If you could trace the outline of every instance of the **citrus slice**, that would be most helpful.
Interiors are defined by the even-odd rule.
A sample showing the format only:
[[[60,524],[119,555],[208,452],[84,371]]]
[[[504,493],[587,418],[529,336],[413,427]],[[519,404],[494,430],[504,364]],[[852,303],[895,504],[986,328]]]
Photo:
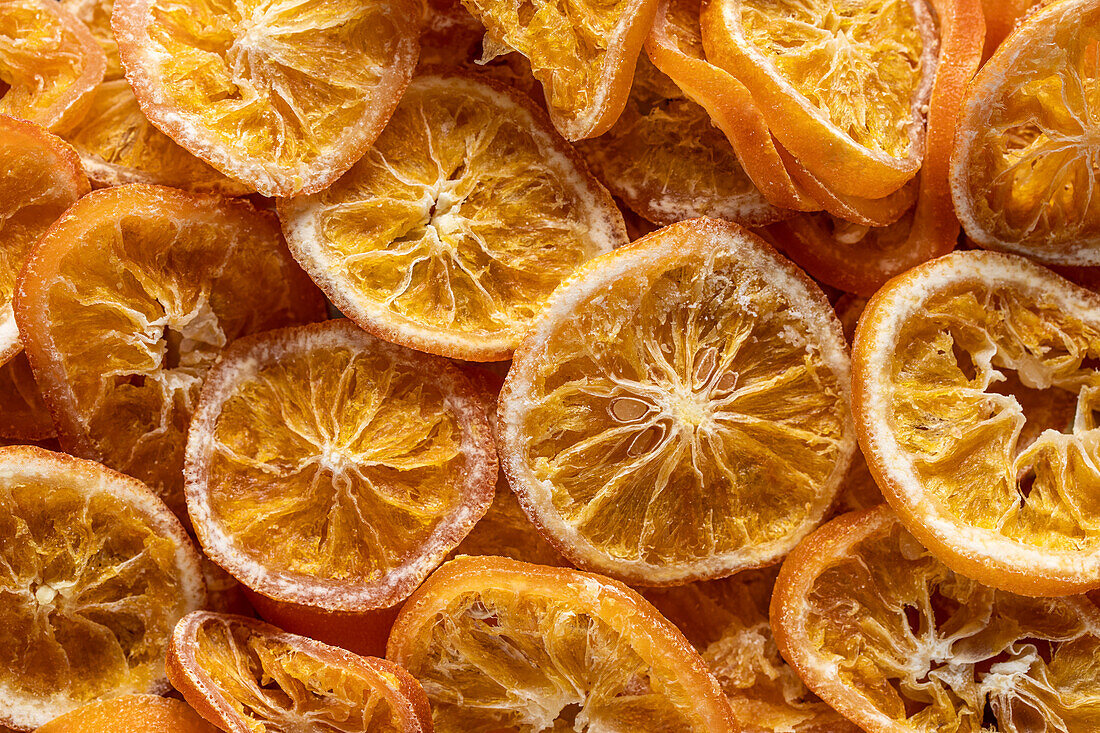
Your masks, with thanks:
[[[3,0],[0,4],[0,113],[29,121],[52,130],[63,129],[77,121],[86,110],[91,92],[104,76],[106,59],[89,30],[53,0]]]
[[[421,7],[417,0],[336,0],[304,5],[288,0],[266,4],[243,0],[217,4],[208,0],[118,0],[111,21],[126,74],[147,117],[178,144],[222,172],[267,196],[306,193],[322,190],[348,169],[370,146],[395,107],[416,65]]]
[[[218,729],[201,718],[192,708],[182,701],[149,694],[133,694],[90,703],[63,715],[36,729],[35,733],[122,733],[218,733]]]
[[[705,6],[701,18],[706,58],[737,78],[749,89],[772,134],[806,169],[837,193],[873,199],[891,194],[916,175],[924,153],[924,116],[937,64],[938,40],[935,18],[926,0],[806,0],[714,0]]]
[[[637,593],[609,579],[568,569],[544,567],[497,557],[462,557],[442,565],[405,604],[388,642],[387,657],[405,668],[422,683],[430,701],[437,733],[480,731],[642,730],[663,733],[674,731],[718,733],[737,731],[728,702],[698,656],[680,633]]]
[[[1100,480],[1095,408],[1100,390],[1100,297],[1022,258],[978,251],[955,253],[920,266],[889,282],[869,303],[860,323],[854,351],[853,405],[863,451],[878,483],[909,529],[952,569],[990,585],[1025,594],[1065,594],[1100,585],[1100,508],[1093,489]]]
[[[215,196],[195,196],[168,188],[135,185],[96,191],[82,198],[41,238],[19,281],[15,307],[23,343],[66,450],[97,460],[144,481],[184,517],[182,464],[186,433],[203,377],[226,343],[243,334],[323,318],[324,306],[320,295],[286,252],[273,214]]]
[[[18,274],[38,238],[68,207],[90,189],[78,158],[64,142],[37,125],[0,115],[0,366],[15,356],[22,348],[12,306],[13,294]]]
[[[719,576],[777,561],[823,518],[847,470],[856,442],[848,407],[849,362],[840,324],[820,289],[762,241],[733,224],[701,218],[668,226],[621,250],[593,261],[557,292],[516,355],[501,396],[499,432],[502,463],[525,511],[560,551],[577,565],[645,585],[675,584]]]
[[[111,27],[111,18],[114,0],[60,0],[61,8],[83,24],[87,28],[104,53],[106,62],[103,81],[110,81],[124,78],[124,72],[119,59],[118,48]]]
[[[1100,714],[1100,704],[1092,693],[1100,677],[1094,660],[1100,651],[1100,612],[1084,598],[1029,599],[989,588],[951,571],[920,545],[886,506],[837,518],[806,539],[785,561],[772,598],[771,619],[780,650],[814,692],[869,733],[914,733],[921,731],[1092,731]]]
[[[677,626],[700,655],[728,698],[735,716],[745,733],[860,733],[858,729],[809,691],[796,674],[780,657],[769,622],[769,605],[778,568],[749,570],[729,578],[690,584],[678,587],[646,590],[644,595],[665,617]]]
[[[0,720],[16,728],[29,730],[94,699],[132,692],[166,692],[164,654],[174,624],[189,612],[201,607],[205,596],[198,556],[179,522],[143,484],[94,463],[28,446],[0,448],[0,549],[4,570],[0,593],[5,599],[0,626]]]
[[[427,75],[416,78],[375,146],[336,184],[319,194],[280,201],[280,215],[292,252],[339,309],[364,328],[389,341],[454,358],[481,361],[507,359],[553,289],[585,260],[628,242],[621,215],[604,188],[590,176],[576,152],[562,140],[527,99],[487,79],[455,75]]]
[[[548,111],[555,126],[569,141],[598,136],[611,128],[623,110],[629,93],[635,64],[653,19],[657,0],[580,0],[564,3],[554,0],[533,0],[524,4],[506,0],[463,0],[463,5],[487,28],[487,39],[503,51],[516,50],[529,59],[534,77],[543,84]]]
[[[958,216],[970,240],[983,247],[1016,252],[1047,263],[1075,265],[1100,265],[1100,197],[1094,197],[1095,178],[1094,161],[1100,153],[1092,94],[1100,79],[1100,62],[1095,52],[1100,39],[1100,3],[1095,0],[1073,0],[1053,4],[1032,14],[1003,44],[979,72],[969,88],[960,115],[960,128],[951,162],[951,187]]]
[[[19,353],[0,368],[0,440],[11,440],[23,442],[44,440],[57,437],[50,415],[34,379],[29,362],[24,353]]]
[[[230,346],[208,377],[190,429],[185,467],[188,509],[206,554],[251,589],[272,598],[337,611],[361,611],[389,607],[404,599],[462,539],[491,503],[498,466],[483,398],[461,371],[443,360],[381,341],[344,319],[244,338]]]
[[[986,28],[983,56],[983,62],[987,61],[1000,45],[1026,16],[1030,12],[1044,5],[1050,4],[1051,0],[982,0],[983,13],[985,18]]]
[[[431,733],[430,714],[423,690],[407,672],[386,660],[362,657],[245,617],[197,611],[183,619],[174,632],[166,666],[173,684],[204,717],[230,733],[252,733],[268,731],[324,731],[334,733]]]

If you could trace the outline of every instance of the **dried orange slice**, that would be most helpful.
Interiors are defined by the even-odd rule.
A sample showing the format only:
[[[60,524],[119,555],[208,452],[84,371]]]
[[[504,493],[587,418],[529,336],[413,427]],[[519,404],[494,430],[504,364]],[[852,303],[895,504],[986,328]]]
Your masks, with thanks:
[[[245,617],[197,611],[182,620],[174,632],[166,666],[173,684],[204,717],[230,733],[254,733],[258,731],[330,731],[334,733],[364,733],[371,731],[402,733],[431,733],[430,714],[424,692],[407,672],[386,660],[362,657]]]
[[[112,23],[125,71],[146,116],[178,144],[222,172],[267,196],[309,193],[323,189],[345,172],[369,147],[389,118],[416,65],[421,7],[417,0],[341,0],[305,5],[289,2],[260,5],[242,0],[222,4],[202,0],[119,0],[114,7]]]
[[[924,115],[937,65],[938,40],[935,18],[925,0],[861,0],[852,3],[833,0],[715,0],[704,7],[701,19],[706,58],[745,83],[773,135],[806,169],[838,194],[874,199],[892,194],[916,174],[924,153]]]
[[[597,730],[694,731],[716,733],[737,731],[729,706],[715,680],[681,634],[637,593],[609,579],[568,569],[544,567],[496,557],[461,557],[442,566],[406,603],[390,637],[386,657],[409,670],[427,691],[437,733],[510,730],[536,731]]]
[[[814,692],[869,733],[933,731],[1092,731],[1100,712],[1093,690],[1099,680],[1095,659],[1100,650],[1100,612],[1084,598],[1032,599],[989,588],[947,569],[910,534],[887,507],[838,517],[809,537],[785,560],[772,600],[771,619],[780,650]]]
[[[107,730],[113,733],[218,733],[218,729],[204,720],[187,704],[179,700],[146,694],[134,694],[90,703],[63,715],[36,729],[34,733],[102,733]]]
[[[1094,497],[1098,481],[1095,406],[1100,390],[1100,297],[1022,258],[978,251],[959,252],[927,263],[891,281],[870,301],[860,323],[854,351],[853,405],[862,446],[875,479],[908,528],[950,568],[987,584],[1020,593],[1054,595],[1100,586],[1100,506]]]
[[[630,89],[634,66],[653,19],[657,0],[581,0],[564,4],[554,0],[533,0],[527,3],[517,3],[510,0],[463,0],[463,5],[487,28],[487,37],[503,51],[517,50],[529,59],[533,74],[543,85],[548,111],[555,126],[569,141],[598,136],[611,128],[624,108]]]
[[[12,440],[21,442],[36,441],[57,437],[50,415],[34,379],[29,362],[24,354],[20,353],[0,368],[0,440]]]
[[[1092,196],[1095,183],[1094,159],[1100,154],[1100,141],[1097,137],[1091,90],[1100,82],[1100,60],[1095,52],[1100,41],[1100,3],[1095,0],[1062,1],[1036,12],[1004,42],[973,80],[960,113],[960,128],[950,170],[952,192],[958,216],[970,240],[983,247],[1020,253],[1044,262],[1071,265],[1100,265],[1100,198]]]
[[[182,463],[187,429],[204,375],[227,342],[247,333],[321,318],[325,310],[320,295],[287,253],[274,216],[245,204],[212,196],[195,196],[168,188],[135,185],[96,191],[84,197],[42,237],[20,278],[15,305],[21,335],[37,379],[66,449],[137,477],[155,489],[178,514],[184,516]]]
[[[982,0],[983,13],[985,18],[986,28],[983,56],[983,62],[989,59],[999,46],[1025,17],[1031,11],[1043,5],[1050,4],[1051,0]]]
[[[94,699],[132,692],[166,692],[164,656],[173,626],[186,614],[202,606],[205,596],[198,556],[179,522],[143,484],[97,464],[28,446],[0,448],[0,553],[4,570],[1,593],[5,599],[0,634],[0,721],[21,729],[31,729]]]
[[[230,346],[208,377],[189,432],[185,471],[188,508],[198,536],[207,554],[249,588],[271,598],[336,611],[361,611],[389,607],[404,599],[462,539],[491,503],[498,466],[483,398],[461,371],[441,359],[395,346],[369,335],[344,318],[245,338]]]
[[[78,158],[64,142],[36,125],[0,115],[0,366],[15,356],[22,349],[12,306],[12,302],[17,276],[36,241],[64,211],[90,188]]]
[[[113,0],[59,0],[62,9],[85,25],[104,53],[106,62],[103,80],[107,81],[120,79],[125,76],[119,59],[118,48],[111,27],[111,18],[113,7]]]
[[[280,201],[279,211],[292,252],[339,309],[364,328],[389,341],[454,358],[481,361],[507,359],[553,289],[587,259],[628,241],[621,215],[604,188],[589,174],[576,152],[562,140],[528,99],[487,79],[454,75],[425,75],[413,81],[391,121],[369,153],[332,187],[318,194]]]
[[[577,565],[646,585],[674,584],[719,576],[777,561],[823,518],[841,483],[856,445],[848,405],[849,363],[840,324],[820,289],[762,241],[733,224],[701,218],[668,226],[621,250],[593,261],[557,292],[516,355],[501,396],[499,431],[502,463],[525,511],[560,551]]]

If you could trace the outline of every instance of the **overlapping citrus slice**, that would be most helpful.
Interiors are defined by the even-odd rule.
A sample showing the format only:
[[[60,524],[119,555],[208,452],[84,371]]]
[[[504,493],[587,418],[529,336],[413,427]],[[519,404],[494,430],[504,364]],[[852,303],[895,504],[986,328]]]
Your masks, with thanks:
[[[999,48],[974,79],[960,113],[959,133],[951,164],[951,186],[956,210],[969,238],[981,247],[1017,252],[1044,262],[1074,265],[1100,265],[1100,197],[1095,196],[1096,180],[1095,161],[1100,154],[1100,140],[1096,133],[1098,112],[1096,90],[1100,82],[1100,59],[1095,51],[1100,40],[1100,1],[1074,0],[1056,3],[1032,14]]]
[[[35,381],[29,362],[24,354],[20,353],[0,367],[0,440],[10,440],[22,442],[37,441],[57,437],[51,417]]]
[[[814,692],[869,733],[915,733],[919,731],[1091,731],[1100,717],[1100,705],[1094,692],[1100,675],[1095,661],[1100,650],[1100,612],[1084,597],[1056,599],[1028,598],[989,588],[949,570],[917,541],[886,506],[837,518],[806,539],[785,561],[772,598],[771,618],[780,650]]]
[[[112,24],[129,81],[146,116],[178,144],[223,173],[268,196],[315,192],[325,187],[347,170],[368,148],[389,118],[416,65],[421,5],[415,0],[333,0],[305,5],[289,0],[267,3],[242,0],[218,4],[207,0],[120,0],[115,3]]]
[[[719,686],[684,637],[638,594],[613,580],[572,570],[539,566],[496,557],[461,557],[442,566],[406,603],[391,634],[386,657],[409,670],[422,683],[429,699],[437,733],[488,731],[642,730],[663,733],[674,731],[729,733],[739,730]]]
[[[520,3],[509,0],[463,0],[463,5],[487,28],[487,40],[502,51],[517,50],[529,59],[533,74],[543,85],[548,110],[555,126],[569,141],[597,136],[611,128],[624,108],[630,89],[634,66],[653,19],[657,0],[536,0]]]
[[[424,691],[406,671],[383,659],[367,658],[300,636],[282,632],[276,627],[245,617],[197,611],[182,620],[173,635],[167,664],[171,681],[187,700],[207,719],[230,733],[257,733],[281,731],[324,731],[328,733],[431,733],[430,713]]]
[[[258,335],[234,343],[209,374],[190,430],[186,461],[188,509],[205,552],[248,587],[271,598],[336,611],[361,611],[389,607],[404,599],[458,543],[491,504],[498,466],[483,398],[460,370],[441,359],[380,341],[343,318],[324,323]]]
[[[416,78],[375,146],[337,183],[319,194],[280,201],[279,211],[290,246],[298,260],[342,312],[363,327],[389,341],[454,358],[481,361],[507,359],[553,289],[587,259],[627,242],[622,217],[607,192],[589,173],[575,151],[562,140],[528,99],[487,79],[461,75],[427,75]]]
[[[986,31],[983,55],[983,62],[989,59],[999,46],[1022,20],[1032,11],[1041,6],[1049,4],[1055,0],[982,0],[983,13],[985,18]]]
[[[593,261],[557,292],[516,355],[501,396],[499,432],[502,463],[525,511],[560,551],[574,563],[643,585],[675,584],[720,576],[778,560],[821,520],[835,496],[856,446],[848,405],[849,363],[841,328],[826,298],[811,281],[759,239],[731,223],[699,219],[668,226],[621,250]]]
[[[193,708],[180,700],[147,694],[134,694],[93,702],[63,715],[36,729],[35,733],[134,733],[219,733],[217,729],[198,715]]]
[[[935,18],[926,0],[860,0],[851,3],[832,0],[715,0],[705,5],[701,18],[706,57],[738,78],[748,89],[772,133],[805,169],[837,194],[877,200],[894,192],[917,174],[924,152],[924,115],[937,65],[938,38]]]
[[[186,432],[205,372],[228,342],[243,334],[323,318],[323,299],[287,253],[274,216],[243,203],[212,196],[197,196],[162,187],[133,185],[93,192],[79,201],[42,237],[19,280],[15,306],[22,340],[65,449],[95,459],[148,483],[179,514],[184,515],[182,463]]]
[[[993,586],[1028,594],[1063,594],[1100,586],[1100,509],[1094,489],[1100,482],[1097,460],[1100,449],[1095,413],[1100,387],[1100,297],[1020,257],[969,250],[934,260],[892,280],[870,301],[860,323],[854,349],[853,406],[864,454],[880,487],[909,529],[951,568]]]
[[[124,693],[167,691],[163,658],[173,626],[187,613],[201,607],[205,596],[198,556],[180,524],[165,505],[139,482],[91,462],[27,446],[0,448],[0,597],[0,721],[27,731],[87,702]]]

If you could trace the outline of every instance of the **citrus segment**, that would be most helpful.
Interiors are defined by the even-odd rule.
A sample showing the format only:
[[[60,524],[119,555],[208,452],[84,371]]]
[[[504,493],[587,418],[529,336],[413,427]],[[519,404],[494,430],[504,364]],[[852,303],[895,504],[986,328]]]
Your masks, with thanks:
[[[622,217],[607,192],[589,175],[578,155],[560,138],[528,100],[485,79],[453,75],[427,75],[415,79],[384,132],[366,156],[332,187],[316,195],[280,201],[280,215],[293,253],[339,309],[359,325],[391,342],[455,358],[483,361],[508,358],[553,289],[585,260],[627,242]]]
[[[431,730],[424,692],[408,673],[386,660],[361,657],[246,617],[199,612],[182,619],[173,636],[167,663],[171,682],[202,715],[229,733],[274,733],[278,731],[324,731],[332,733],[420,733]]]
[[[892,280],[870,302],[861,320],[854,350],[854,408],[863,451],[882,490],[910,530],[952,569],[996,587],[1028,594],[1064,594],[1100,585],[1100,509],[1093,496],[1098,482],[1095,408],[1100,378],[1094,362],[1100,355],[1100,297],[1022,258],[970,250],[939,258]]]
[[[635,63],[654,16],[656,0],[537,0],[522,3],[511,0],[463,0],[463,5],[487,28],[487,38],[504,51],[517,50],[529,59],[533,74],[543,85],[548,110],[555,126],[569,141],[599,136],[613,125],[623,110],[630,88]]]
[[[1034,13],[998,50],[977,75],[969,89],[960,114],[960,131],[951,163],[951,187],[958,216],[969,238],[982,247],[1015,252],[1049,263],[1076,265],[1100,265],[1100,198],[1094,195],[1096,180],[1095,161],[1100,152],[1100,139],[1097,135],[1096,89],[1100,83],[1100,58],[1096,55],[1100,36],[1100,3],[1095,0],[1074,0],[1054,4]]]
[[[89,701],[129,692],[165,691],[164,653],[175,622],[203,604],[205,596],[198,556],[178,521],[143,484],[94,463],[31,447],[0,447],[0,554],[3,558],[0,593],[5,599],[0,634],[0,719],[20,729],[31,729]]]
[[[176,142],[223,173],[268,196],[315,192],[333,182],[367,150],[390,116],[416,65],[421,5],[415,0],[328,0],[304,5],[291,0],[212,2],[205,0],[118,0],[111,19],[123,65],[143,111],[152,122]]]
[[[122,733],[218,733],[218,729],[201,718],[192,708],[182,701],[149,694],[134,694],[90,703],[63,715],[36,729],[35,733]]]
[[[360,611],[391,606],[406,597],[460,540],[490,505],[498,466],[482,398],[461,372],[443,360],[380,341],[344,318],[315,325],[244,338],[230,347],[209,375],[190,430],[186,464],[188,508],[203,547],[212,558],[250,588],[275,599],[317,606],[328,610]]]
[[[56,437],[51,417],[34,379],[29,362],[24,354],[20,353],[0,367],[0,440],[12,440],[22,442],[37,441]]]
[[[593,261],[557,292],[517,353],[501,396],[499,433],[502,463],[525,511],[563,554],[577,564],[641,584],[671,584],[724,575],[777,560],[822,519],[845,474],[856,444],[848,407],[848,357],[839,322],[819,288],[761,241],[733,224],[699,219],[668,226],[621,250]]]
[[[549,568],[497,557],[461,557],[444,565],[407,601],[390,636],[387,657],[410,671],[420,681],[429,697],[437,733],[484,731],[646,730],[655,732],[688,731],[730,733],[738,730],[721,690],[683,636],[640,596],[622,585],[601,577],[562,568]]]
[[[286,251],[274,216],[247,205],[213,196],[195,196],[167,188],[134,185],[97,191],[82,198],[43,236],[21,276],[16,297],[17,320],[35,374],[66,449],[103,462],[152,486],[180,516],[184,515],[182,463],[186,432],[203,377],[226,343],[243,334],[323,317],[323,300]]]
[[[886,507],[834,519],[804,541],[785,561],[773,596],[771,619],[781,651],[811,689],[865,730],[874,733],[915,733],[919,731],[1090,731],[1100,717],[1100,704],[1093,693],[1098,675],[1095,659],[1100,648],[1100,614],[1085,598],[1033,599],[995,590],[952,572],[917,542]]]

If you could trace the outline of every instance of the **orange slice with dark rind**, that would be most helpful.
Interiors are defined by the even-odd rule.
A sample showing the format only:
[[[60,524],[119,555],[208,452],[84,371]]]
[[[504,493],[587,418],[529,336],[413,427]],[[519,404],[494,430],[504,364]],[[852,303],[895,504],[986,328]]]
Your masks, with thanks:
[[[217,729],[198,715],[193,708],[180,700],[147,694],[134,694],[93,702],[63,715],[36,729],[34,733],[101,733],[108,730],[112,733],[219,733]]]

